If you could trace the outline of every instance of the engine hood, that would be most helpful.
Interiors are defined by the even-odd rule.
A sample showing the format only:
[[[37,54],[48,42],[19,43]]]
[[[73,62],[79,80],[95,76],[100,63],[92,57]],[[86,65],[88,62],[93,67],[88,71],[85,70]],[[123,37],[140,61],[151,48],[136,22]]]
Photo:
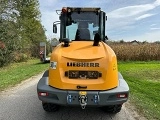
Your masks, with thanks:
[[[88,60],[91,59],[98,59],[102,58],[106,56],[106,50],[103,44],[101,42],[99,46],[95,46],[91,45],[94,43],[91,41],[75,41],[69,44],[71,45],[68,47],[63,47],[61,51],[61,56],[66,58],[75,59],[80,59],[78,60],[85,59],[83,60],[88,59]]]
[[[63,89],[78,90],[77,86],[86,86],[86,89],[83,90],[105,90],[114,88],[118,86],[118,80],[117,63],[116,56],[112,49],[106,44],[103,42],[99,42],[99,46],[93,46],[93,41],[74,41],[67,47],[63,47],[63,43],[58,45],[53,51],[51,55],[49,73],[49,85],[56,88],[61,89]]]

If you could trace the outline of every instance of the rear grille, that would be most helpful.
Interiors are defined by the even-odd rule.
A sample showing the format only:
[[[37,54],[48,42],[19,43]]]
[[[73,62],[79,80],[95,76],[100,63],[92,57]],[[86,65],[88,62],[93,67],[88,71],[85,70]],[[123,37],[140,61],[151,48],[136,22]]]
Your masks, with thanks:
[[[69,70],[71,71],[67,71],[65,72],[65,76],[69,78],[70,79],[99,79],[97,78],[102,77],[102,73],[101,73],[97,71],[83,71]]]

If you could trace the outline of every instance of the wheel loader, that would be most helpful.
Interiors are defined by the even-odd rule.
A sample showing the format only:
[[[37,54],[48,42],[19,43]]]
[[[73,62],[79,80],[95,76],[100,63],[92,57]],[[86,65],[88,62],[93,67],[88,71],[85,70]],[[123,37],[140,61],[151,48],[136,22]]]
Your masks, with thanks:
[[[127,101],[129,94],[129,89],[128,85],[118,70],[117,64],[117,60],[116,56],[114,52],[106,43],[107,36],[105,36],[105,23],[107,19],[106,13],[99,8],[87,8],[67,7],[63,7],[62,10],[58,10],[56,11],[59,16],[59,21],[53,22],[53,33],[57,33],[59,28],[60,37],[59,40],[60,43],[53,49],[50,59],[49,69],[45,71],[42,77],[39,81],[37,85],[37,91],[38,97],[42,102],[43,109],[48,112],[53,112],[59,110],[60,106],[80,106],[83,110],[87,107],[94,107],[101,108],[106,111],[112,113],[116,113],[120,112],[123,103]]]

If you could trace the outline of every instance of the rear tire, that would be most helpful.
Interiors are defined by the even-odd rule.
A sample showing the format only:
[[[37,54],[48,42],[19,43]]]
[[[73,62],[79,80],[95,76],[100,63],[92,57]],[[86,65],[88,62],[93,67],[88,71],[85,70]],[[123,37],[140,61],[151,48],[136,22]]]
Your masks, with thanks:
[[[60,106],[55,104],[49,103],[44,103],[42,102],[43,109],[47,112],[54,112],[58,111]]]
[[[122,105],[120,104],[121,105],[116,105],[106,106],[102,107],[102,110],[108,113],[112,113],[115,114],[121,111]]]

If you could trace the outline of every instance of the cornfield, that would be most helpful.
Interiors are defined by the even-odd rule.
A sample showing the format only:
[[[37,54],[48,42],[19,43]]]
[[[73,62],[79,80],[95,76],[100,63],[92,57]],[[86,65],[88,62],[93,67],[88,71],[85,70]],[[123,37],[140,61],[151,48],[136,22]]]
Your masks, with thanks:
[[[109,45],[114,51],[117,56],[118,61],[119,60],[126,61],[145,61],[160,60],[160,44],[153,43],[137,44],[137,45],[122,43],[124,44],[120,43],[122,44],[118,43],[120,44],[116,43],[118,44],[113,44]]]

